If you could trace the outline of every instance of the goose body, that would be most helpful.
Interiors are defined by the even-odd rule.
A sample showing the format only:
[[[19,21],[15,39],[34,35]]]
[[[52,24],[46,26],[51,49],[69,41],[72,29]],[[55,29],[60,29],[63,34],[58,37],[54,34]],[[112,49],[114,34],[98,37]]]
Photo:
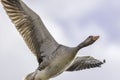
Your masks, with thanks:
[[[75,47],[68,47],[60,44],[55,41],[55,40],[50,34],[43,23],[40,17],[27,6],[23,1],[19,0],[1,0],[1,4],[2,3],[5,10],[12,21],[15,24],[16,28],[22,36],[24,40],[29,48],[37,58],[38,63],[39,65],[37,69],[33,72],[27,75],[25,79],[26,80],[48,80],[60,74],[65,71],[76,71],[84,69],[96,67],[100,67],[104,62],[102,62],[90,56],[84,56],[75,58],[76,55],[78,51],[82,48],[90,45],[94,43],[99,37],[100,36],[90,36],[84,41]]]

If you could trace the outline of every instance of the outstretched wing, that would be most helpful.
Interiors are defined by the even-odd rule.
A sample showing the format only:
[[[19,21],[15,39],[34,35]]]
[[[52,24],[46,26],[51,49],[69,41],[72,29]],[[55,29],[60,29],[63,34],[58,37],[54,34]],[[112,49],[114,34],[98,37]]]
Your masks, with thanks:
[[[42,62],[42,58],[40,57],[45,56],[43,57],[48,56],[53,53],[55,49],[56,50],[59,45],[57,43],[45,27],[39,16],[35,13],[29,8],[20,0],[1,0],[2,4],[3,4],[4,8],[12,21],[15,25],[17,29],[20,33],[28,46],[31,50],[37,57],[40,64]]]
[[[92,57],[88,56],[84,56],[82,57],[77,57],[73,63],[66,71],[76,71],[86,69],[97,67],[100,67],[105,61],[105,60],[102,62]]]

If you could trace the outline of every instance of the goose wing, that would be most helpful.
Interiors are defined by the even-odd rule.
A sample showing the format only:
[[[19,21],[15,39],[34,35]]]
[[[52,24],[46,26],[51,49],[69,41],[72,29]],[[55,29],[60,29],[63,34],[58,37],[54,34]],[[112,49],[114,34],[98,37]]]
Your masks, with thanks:
[[[105,60],[102,62],[90,56],[84,56],[82,57],[77,57],[73,63],[67,70],[68,71],[76,71],[86,69],[97,67],[100,67],[105,61]]]
[[[45,27],[42,21],[38,15],[29,8],[28,8],[26,4],[24,4],[24,2],[20,0],[1,0],[2,3],[8,15],[12,21],[15,25],[20,34],[21,34],[27,45],[30,49],[37,57],[39,64],[43,61],[43,55],[45,59],[45,57],[50,57],[50,56],[57,48],[59,46],[52,36],[50,34],[46,28]]]

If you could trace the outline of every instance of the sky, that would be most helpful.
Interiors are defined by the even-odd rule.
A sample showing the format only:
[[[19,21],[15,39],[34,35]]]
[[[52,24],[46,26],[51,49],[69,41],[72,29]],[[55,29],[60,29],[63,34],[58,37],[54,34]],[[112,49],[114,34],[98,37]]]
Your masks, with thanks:
[[[93,35],[99,35],[100,39],[95,42],[94,44],[79,51],[77,56],[82,56],[87,55],[92,56],[102,61],[104,58],[107,62],[100,68],[89,69],[75,72],[65,72],[58,76],[52,79],[53,80],[119,80],[120,78],[120,41],[120,36],[119,38],[120,32],[120,0],[33,0],[24,0],[25,3],[41,17],[46,27],[58,43],[68,46],[72,47],[77,45],[81,42],[85,40],[88,36]],[[0,5],[0,78],[3,80],[21,80],[29,73],[34,71],[37,67],[37,62],[35,56],[33,56],[20,35],[17,31],[12,23],[6,14],[1,4]]]

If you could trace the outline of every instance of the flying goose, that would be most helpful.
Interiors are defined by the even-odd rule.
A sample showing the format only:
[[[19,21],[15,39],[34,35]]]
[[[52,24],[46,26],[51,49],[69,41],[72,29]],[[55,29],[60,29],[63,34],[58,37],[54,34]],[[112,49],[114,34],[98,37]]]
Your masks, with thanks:
[[[77,46],[75,47],[68,47],[60,44],[55,41],[55,40],[50,34],[43,23],[40,17],[28,7],[27,6],[23,1],[19,0],[1,0],[1,2],[3,5],[8,15],[12,21],[15,25],[17,29],[22,36],[24,40],[29,48],[34,54],[37,58],[37,60],[39,64],[38,68],[33,72],[29,74],[25,77],[25,80],[48,80],[64,72],[65,71],[77,71],[79,70],[92,68],[96,67],[100,67],[105,61],[100,61],[90,56],[75,57],[78,51],[82,48],[90,45],[94,43],[99,37],[100,36],[90,36],[84,41]]]

